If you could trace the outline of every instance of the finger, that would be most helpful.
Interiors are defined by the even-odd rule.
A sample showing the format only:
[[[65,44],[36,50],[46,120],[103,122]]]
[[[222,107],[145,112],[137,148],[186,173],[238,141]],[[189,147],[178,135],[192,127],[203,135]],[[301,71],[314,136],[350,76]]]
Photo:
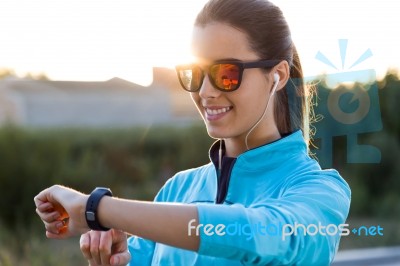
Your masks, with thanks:
[[[126,252],[119,253],[112,256],[110,260],[110,264],[113,266],[121,266],[126,265],[130,262],[131,258],[131,253],[130,255],[129,251],[124,251]]]
[[[109,265],[110,263],[111,254],[112,242],[112,235],[110,231],[106,231],[108,232],[102,232],[100,238],[99,249],[101,261],[104,264]]]
[[[89,261],[88,259],[89,266],[101,266],[95,262],[94,259],[90,259]]]
[[[119,230],[111,229],[113,230],[109,230],[113,233],[113,243],[117,244],[117,246],[122,246],[120,247],[125,248],[122,250],[119,251],[124,251],[124,249],[126,249],[127,245],[127,234],[124,232],[120,230]]]
[[[80,249],[83,255],[87,260],[91,260],[92,258],[90,250],[90,240],[91,242],[90,236],[90,232],[87,233],[83,234],[82,234],[80,238]]]
[[[46,232],[46,237],[50,239],[62,239],[62,237],[58,234],[60,233],[55,233],[47,231]]]
[[[34,202],[36,207],[37,207],[45,203],[46,202],[48,202],[39,195],[41,194],[38,194],[38,195],[34,197]]]
[[[115,254],[111,257],[110,261],[111,265],[124,265],[128,264],[131,258],[131,256],[128,250],[127,243],[127,236],[125,232],[118,230],[112,230],[113,234],[113,240],[114,246],[113,244],[112,254]]]
[[[126,233],[122,232],[123,231],[114,230],[113,245],[112,250],[112,254],[115,254],[122,253],[128,250],[127,243],[127,237]]]
[[[37,209],[36,211],[40,217],[42,212],[43,213],[47,213],[53,211],[57,211],[61,214],[60,215],[65,217],[68,216],[65,210],[57,201],[53,199],[51,192],[51,190],[55,190],[57,186],[52,187],[44,190],[34,197],[34,201]]]
[[[71,236],[69,232],[67,227],[64,227],[60,229],[59,232],[54,233],[52,232],[46,231],[46,235],[48,238],[55,239],[65,239]]]
[[[49,212],[54,210],[54,208],[53,204],[49,202],[44,202],[46,203],[41,203],[38,207],[37,205],[37,209],[41,212]]]
[[[34,201],[36,206],[37,207],[42,204],[49,201],[47,197],[47,195],[49,188],[44,190],[34,197]]]
[[[61,215],[60,213],[56,211],[48,212],[44,212],[40,211],[37,207],[36,212],[43,221],[48,223],[56,221],[61,219]]]
[[[44,222],[45,226],[47,232],[51,233],[53,235],[58,235],[61,233],[66,231],[66,229],[67,229],[64,221],[54,221],[54,222],[47,223],[49,222]],[[58,236],[57,238],[59,238]]]
[[[95,263],[101,265],[101,260],[99,252],[100,234],[101,232],[92,230],[92,231],[88,232],[90,233],[90,250],[91,256]]]
[[[34,197],[34,201],[36,206],[37,207],[45,203],[47,203],[49,202],[53,204],[57,204],[58,200],[56,199],[60,197],[57,196],[63,192],[64,191],[68,189],[64,187],[57,185],[53,185],[53,186],[46,189],[42,191],[37,195]]]

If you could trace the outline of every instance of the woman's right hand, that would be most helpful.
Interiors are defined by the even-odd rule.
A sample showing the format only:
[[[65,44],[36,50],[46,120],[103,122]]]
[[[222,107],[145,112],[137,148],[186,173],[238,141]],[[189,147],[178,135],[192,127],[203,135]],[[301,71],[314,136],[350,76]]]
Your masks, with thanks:
[[[128,264],[131,258],[127,245],[127,237],[126,233],[115,229],[112,229],[108,231],[90,231],[86,233],[81,235],[80,242],[80,249],[84,256],[88,261],[90,266],[107,265],[120,266]]]

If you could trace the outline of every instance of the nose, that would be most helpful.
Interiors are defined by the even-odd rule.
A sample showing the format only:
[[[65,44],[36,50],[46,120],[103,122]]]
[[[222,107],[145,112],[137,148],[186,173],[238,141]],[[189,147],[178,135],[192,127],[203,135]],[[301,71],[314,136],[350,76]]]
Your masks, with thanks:
[[[206,75],[204,79],[201,87],[199,92],[199,96],[204,99],[215,98],[217,98],[222,92],[214,88],[209,79],[208,75]]]

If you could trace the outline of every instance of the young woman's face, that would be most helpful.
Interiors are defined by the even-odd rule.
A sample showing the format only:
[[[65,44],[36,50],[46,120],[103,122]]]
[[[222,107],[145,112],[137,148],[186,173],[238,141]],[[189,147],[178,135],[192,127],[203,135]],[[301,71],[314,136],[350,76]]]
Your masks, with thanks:
[[[240,87],[236,90],[231,92],[223,92],[216,89],[212,86],[207,76],[205,78],[200,91],[190,94],[201,115],[206,125],[209,135],[214,138],[244,138],[247,133],[257,122],[263,114],[268,101],[273,84],[271,73],[267,73],[261,69],[256,68],[244,70]],[[193,34],[193,49],[194,55],[198,60],[197,64],[206,66],[215,60],[230,59],[237,59],[243,61],[248,61],[261,60],[251,48],[245,34],[238,30],[225,24],[219,23],[213,23],[203,27],[195,27]],[[273,105],[273,100],[271,99],[266,115],[257,127],[252,131],[250,139],[258,134],[268,134],[268,131],[276,130],[276,126],[272,115]]]

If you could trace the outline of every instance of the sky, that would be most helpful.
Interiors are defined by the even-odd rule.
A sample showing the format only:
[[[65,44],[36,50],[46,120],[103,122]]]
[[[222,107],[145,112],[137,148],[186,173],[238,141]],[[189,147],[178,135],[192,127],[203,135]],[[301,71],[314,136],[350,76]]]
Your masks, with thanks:
[[[12,68],[21,76],[27,72],[38,73],[43,72],[53,80],[107,80],[114,77],[120,77],[144,85],[151,83],[151,66],[172,67],[177,64],[190,60],[190,41],[193,19],[207,0],[107,0],[90,1],[86,0],[0,0],[0,68]],[[395,0],[368,1],[350,0],[307,0],[297,1],[273,0],[282,10],[288,22],[303,65],[305,76],[313,76],[323,73],[337,73],[370,69],[375,70],[378,78],[382,77],[389,68],[400,68],[400,35],[398,31],[400,24],[400,2]],[[356,61],[360,62],[352,67]]]

